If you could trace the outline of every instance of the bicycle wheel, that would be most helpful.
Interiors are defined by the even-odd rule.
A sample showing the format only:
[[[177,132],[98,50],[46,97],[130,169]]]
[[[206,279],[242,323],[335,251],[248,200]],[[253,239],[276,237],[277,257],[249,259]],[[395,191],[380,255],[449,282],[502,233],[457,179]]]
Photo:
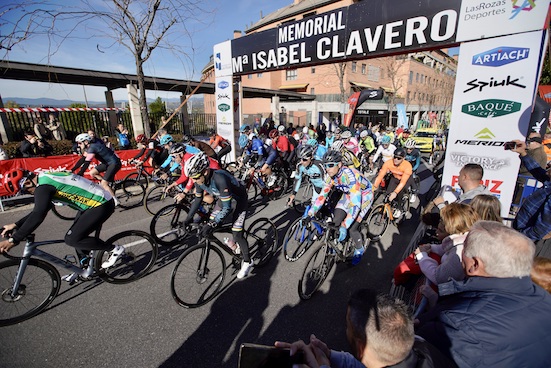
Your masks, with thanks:
[[[153,266],[156,261],[158,253],[158,248],[153,238],[145,232],[137,230],[128,230],[115,235],[106,241],[107,244],[118,245],[124,246],[125,252],[117,261],[113,266],[106,269],[102,269],[101,264],[109,258],[109,252],[103,251],[98,251],[95,260],[95,269],[98,270],[98,276],[107,282],[117,284],[122,284],[131,282],[137,280],[145,275]]]
[[[150,233],[158,244],[165,246],[173,246],[181,243],[188,235],[183,224],[188,214],[188,208],[183,206],[180,204],[172,204],[163,208],[156,213],[153,218],[150,225]]]
[[[238,177],[242,174],[241,173],[239,169],[239,164],[236,162],[231,162],[227,164],[226,164],[224,168],[227,171],[234,176],[240,178]]]
[[[138,181],[141,184],[146,188],[148,187],[150,182],[149,180],[149,176],[145,174],[136,171],[126,175],[123,181],[130,180]]]
[[[371,237],[375,237],[382,236],[386,230],[390,221],[390,219],[387,215],[385,208],[385,204],[380,204],[373,208],[373,209],[369,215],[367,221],[368,233]]]
[[[297,218],[286,232],[283,241],[283,252],[286,260],[290,262],[294,262],[300,258],[314,242],[314,238],[315,232],[310,223],[303,225],[303,218]]]
[[[165,193],[166,186],[155,186],[148,190],[144,198],[143,202],[145,210],[151,215],[155,215],[161,209],[167,205],[172,203],[173,199],[170,193]],[[165,213],[166,216],[170,213]]]
[[[59,292],[61,282],[59,273],[54,266],[44,261],[32,258],[28,263],[16,296],[12,298],[11,294],[14,280],[19,268],[20,261],[16,260],[8,260],[0,263],[0,291],[1,295],[0,308],[0,326],[6,326],[18,323],[30,318],[38,314],[50,304]]]
[[[52,212],[58,217],[63,220],[67,220],[71,221],[75,219],[79,211],[70,207],[70,206],[60,203],[55,203],[52,207]]]
[[[120,207],[127,209],[135,207],[141,205],[143,201],[145,194],[145,187],[137,181],[133,179],[127,179],[118,184],[116,189],[115,194],[119,202]]]
[[[268,262],[276,251],[278,246],[278,236],[276,227],[268,218],[259,218],[252,223],[248,228],[246,232],[250,256],[256,267],[261,267]]]
[[[303,300],[309,300],[315,292],[319,289],[327,277],[335,263],[335,259],[334,256],[327,254],[327,244],[317,249],[308,261],[298,284],[298,289],[299,297]]]
[[[294,208],[299,214],[303,215],[306,208],[311,203],[313,194],[313,187],[312,182],[309,181],[300,187],[295,197],[294,202]]]
[[[252,181],[251,179],[246,179],[251,181],[247,181],[245,185],[247,190],[247,194],[249,201],[254,201],[258,196],[259,189],[257,185],[254,181],[255,180],[253,177]]]
[[[286,193],[288,188],[289,182],[287,174],[283,171],[279,171],[277,174],[277,177],[275,182],[272,188],[274,188],[272,193],[270,195],[270,199],[274,200],[278,199],[282,197],[284,193]]]
[[[221,250],[209,243],[206,247],[204,243],[200,243],[193,246],[186,250],[178,259],[172,272],[170,285],[172,297],[181,307],[192,308],[199,307],[207,303],[217,295],[223,285],[226,271],[226,264],[224,256]]]
[[[400,202],[400,209],[402,212],[401,216],[397,219],[395,219],[396,225],[397,225],[403,222],[406,218],[406,216],[410,209],[410,195],[408,194],[404,194]]]

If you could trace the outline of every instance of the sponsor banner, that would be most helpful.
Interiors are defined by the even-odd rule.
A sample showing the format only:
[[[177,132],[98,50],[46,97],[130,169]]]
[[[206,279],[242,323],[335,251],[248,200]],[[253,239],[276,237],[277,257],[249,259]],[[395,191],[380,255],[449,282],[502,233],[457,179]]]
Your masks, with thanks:
[[[221,43],[214,45],[213,51],[214,59],[214,68],[216,77],[223,76],[228,76],[232,75],[232,68],[231,66],[232,58],[231,41],[226,41]]]
[[[397,122],[398,127],[408,128],[408,123],[406,109],[404,104],[400,103],[396,105],[397,112],[398,118],[398,124]]]
[[[549,6],[549,0],[489,0],[485,1],[477,0],[463,0],[461,6],[456,41],[466,41],[532,31],[544,29]]]
[[[64,155],[62,156],[54,156],[35,158],[23,158],[4,160],[0,161],[0,197],[8,196],[10,194],[2,187],[3,179],[3,174],[12,170],[19,169],[24,169],[29,171],[33,171],[37,173],[41,172],[56,171],[70,170],[80,157],[77,155]],[[122,166],[120,170],[115,176],[115,180],[122,180],[130,173],[136,170],[134,165],[129,164],[129,160],[133,158],[140,150],[123,150],[121,151],[115,151],[121,160]],[[90,165],[87,171],[85,172],[84,177],[91,179],[89,171],[98,164],[95,159]]]
[[[231,40],[232,66],[235,75],[239,75],[285,68],[302,67],[316,64],[337,62],[349,59],[364,59],[392,53],[405,53],[410,51],[446,47],[456,43],[455,37],[461,4],[461,0],[420,0],[413,2],[409,0],[372,0],[358,2],[349,6],[314,15],[294,22],[286,22],[275,28]]]
[[[355,92],[349,97],[348,102],[349,106],[349,110],[347,114],[345,116],[343,124],[344,126],[349,127],[351,122],[354,115],[354,113],[358,104],[358,100],[360,96],[360,92]]]
[[[448,136],[445,167],[442,184],[448,184],[459,190],[457,178],[461,167],[468,163],[476,163],[484,168],[484,182],[493,193],[500,198],[502,206],[502,216],[507,217],[512,199],[520,162],[518,154],[504,150],[505,142],[515,139],[524,140],[528,129],[537,80],[542,44],[543,31],[537,31],[462,44],[455,86],[450,128]]]

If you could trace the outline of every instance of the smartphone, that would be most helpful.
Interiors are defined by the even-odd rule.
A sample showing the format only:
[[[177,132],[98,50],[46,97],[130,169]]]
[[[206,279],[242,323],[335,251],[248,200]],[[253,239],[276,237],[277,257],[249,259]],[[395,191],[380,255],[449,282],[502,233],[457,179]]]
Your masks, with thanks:
[[[514,142],[506,142],[504,145],[504,150],[511,150],[516,148],[516,143]]]
[[[245,343],[241,345],[239,355],[239,368],[291,368],[295,364],[304,364],[304,356],[302,351],[299,351],[292,356],[290,354],[290,350],[286,348],[279,348],[277,347]]]

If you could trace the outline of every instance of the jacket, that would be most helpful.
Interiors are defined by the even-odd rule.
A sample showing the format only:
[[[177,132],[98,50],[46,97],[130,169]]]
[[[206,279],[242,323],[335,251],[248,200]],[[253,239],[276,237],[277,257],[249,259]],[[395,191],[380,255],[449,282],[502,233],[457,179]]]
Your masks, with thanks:
[[[551,367],[551,295],[531,281],[529,276],[517,278],[471,277],[462,282],[452,281],[439,285],[440,301],[432,310],[419,318],[420,322],[417,333],[454,360],[459,367],[515,367],[546,368]]]

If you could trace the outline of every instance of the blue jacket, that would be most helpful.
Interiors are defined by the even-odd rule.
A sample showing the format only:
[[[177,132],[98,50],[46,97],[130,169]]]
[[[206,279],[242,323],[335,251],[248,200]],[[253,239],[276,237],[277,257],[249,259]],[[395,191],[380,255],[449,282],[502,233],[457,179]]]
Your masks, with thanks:
[[[515,278],[471,277],[463,282],[452,281],[439,285],[440,300],[433,310],[421,316],[417,334],[424,338],[454,360],[459,367],[514,367],[547,368],[551,367],[551,295],[531,281],[530,277]]]

